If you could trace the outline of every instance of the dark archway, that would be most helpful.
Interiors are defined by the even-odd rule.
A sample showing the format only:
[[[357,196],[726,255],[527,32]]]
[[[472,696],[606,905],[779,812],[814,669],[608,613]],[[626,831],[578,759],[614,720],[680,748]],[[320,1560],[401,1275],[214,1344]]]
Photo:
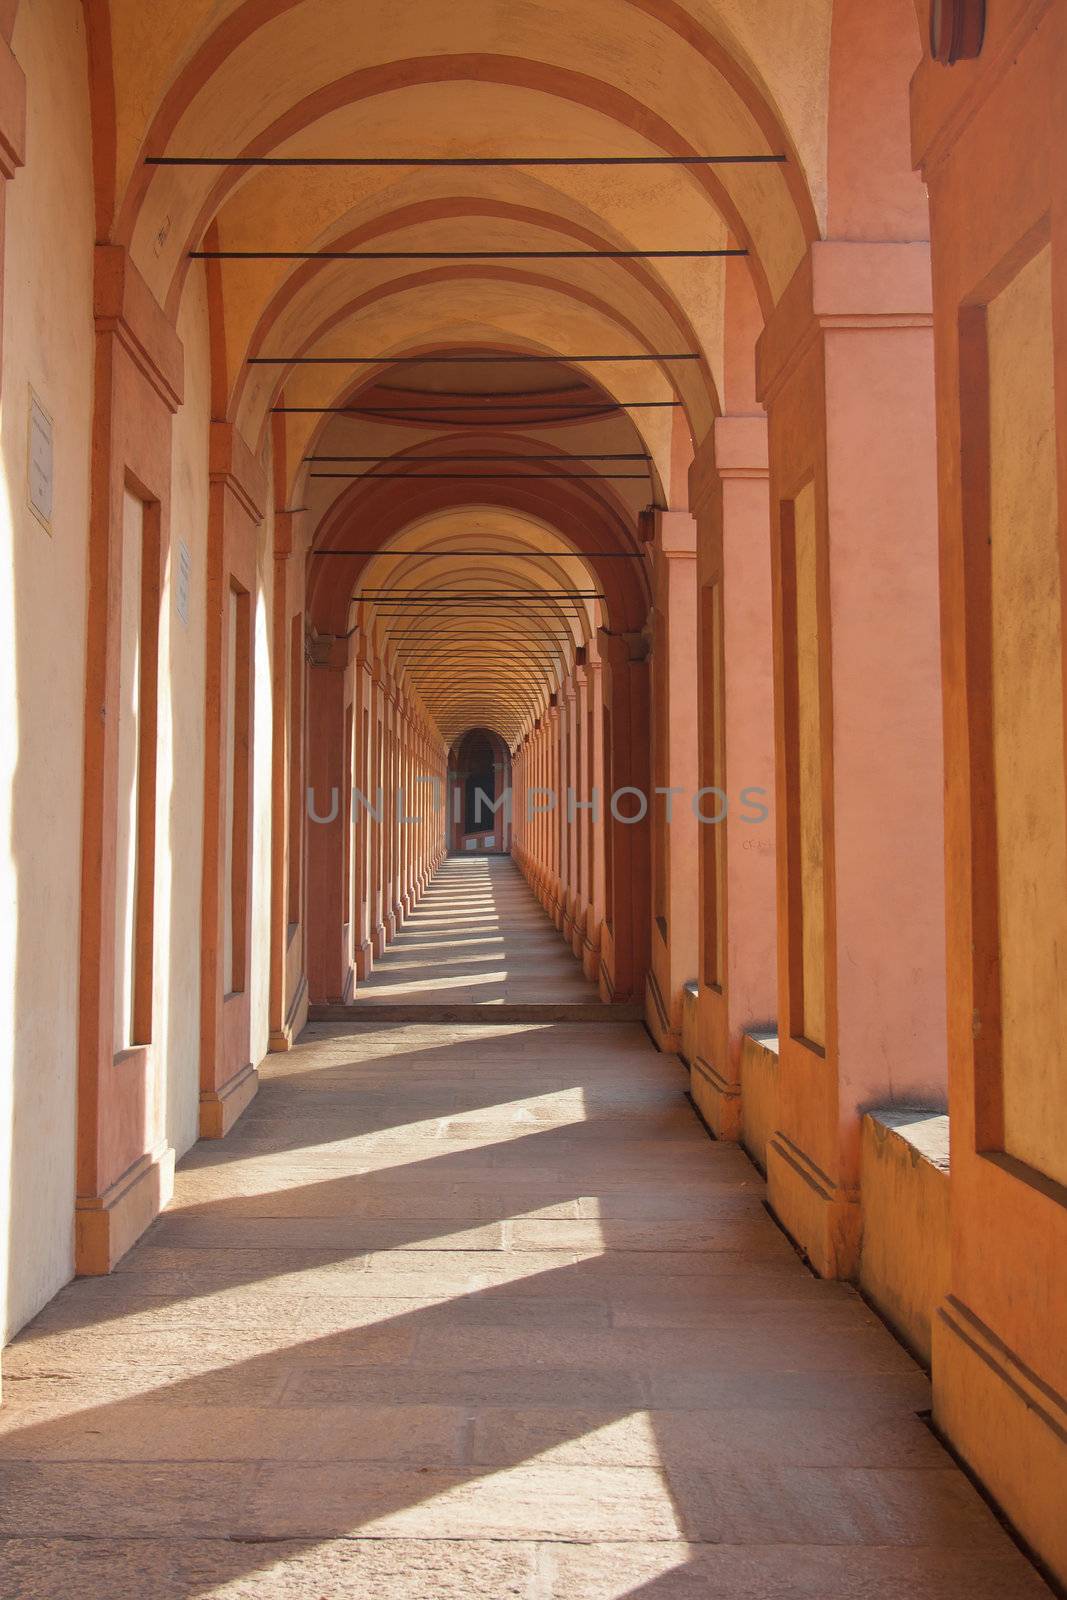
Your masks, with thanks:
[[[467,730],[453,745],[449,762],[449,786],[450,804],[447,828],[447,843],[451,854],[505,854],[510,852],[512,835],[511,816],[511,759],[507,744],[495,733],[483,727]]]

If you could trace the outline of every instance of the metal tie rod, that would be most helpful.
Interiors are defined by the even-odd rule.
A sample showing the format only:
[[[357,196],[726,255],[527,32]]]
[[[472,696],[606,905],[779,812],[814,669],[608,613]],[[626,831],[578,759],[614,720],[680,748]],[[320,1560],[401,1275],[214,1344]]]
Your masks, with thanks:
[[[642,452],[584,454],[577,456],[564,452],[541,454],[515,454],[499,453],[404,456],[386,455],[336,455],[314,454],[303,457],[304,462],[327,463],[347,462],[364,463],[390,461],[400,464],[485,462],[500,464],[514,462],[521,463],[537,461],[570,461],[579,464],[595,461],[649,461],[648,455]]]
[[[697,352],[662,353],[613,355],[560,354],[556,355],[524,354],[429,355],[400,357],[339,355],[327,356],[259,356],[246,358],[247,365],[388,365],[554,363],[567,362],[605,363],[612,362],[638,363],[658,361],[698,361],[703,358]]]
[[[743,248],[695,249],[545,250],[492,251],[478,250],[408,251],[189,250],[189,259],[225,261],[380,261],[534,260],[608,259],[617,260],[668,259],[702,259],[747,256],[749,252]]]
[[[551,470],[542,472],[510,473],[465,472],[453,473],[429,472],[395,472],[391,471],[358,473],[344,472],[313,472],[308,475],[310,481],[322,480],[363,481],[396,480],[423,481],[486,481],[513,480],[539,482],[546,479],[585,481],[647,481],[648,472],[629,473],[621,472],[574,472]]]
[[[147,166],[229,167],[417,167],[608,166],[679,166],[765,164],[785,164],[789,158],[784,154],[768,153],[732,154],[546,156],[315,156],[268,156],[262,155],[224,156],[169,154],[148,155],[144,159]]]
[[[485,550],[478,549],[437,551],[424,549],[355,547],[357,548],[311,550],[308,554],[313,557],[350,556],[388,556],[407,557],[422,556],[434,559],[451,558],[485,557],[514,560],[539,559],[559,560],[568,559],[621,559],[644,560],[645,556],[639,552],[597,552]]]
[[[510,400],[493,397],[480,397],[473,401],[415,403],[403,406],[293,406],[279,405],[271,408],[275,414],[335,414],[365,416],[378,416],[394,414],[417,416],[427,412],[466,412],[477,410],[573,411],[603,413],[636,408],[675,408],[681,405],[680,400],[606,401]]]
[[[605,599],[599,591],[574,589],[533,590],[525,591],[448,590],[407,587],[383,587],[368,588],[357,592],[352,599],[425,600],[440,598],[469,601],[494,600],[556,600],[560,598]]]

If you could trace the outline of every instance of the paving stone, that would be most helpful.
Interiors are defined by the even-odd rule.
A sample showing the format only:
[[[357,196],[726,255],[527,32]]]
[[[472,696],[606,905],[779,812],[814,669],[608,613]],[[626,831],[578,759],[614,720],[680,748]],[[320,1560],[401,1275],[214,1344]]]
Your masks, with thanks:
[[[854,1549],[796,1545],[775,1547],[678,1545],[639,1543],[548,1547],[541,1553],[544,1600],[619,1600],[632,1596],[647,1600],[1049,1600],[1049,1592],[1023,1557],[1006,1540],[998,1550],[867,1548],[859,1556]]]
[[[645,1537],[675,1539],[681,1532],[671,1496],[658,1470],[639,1468],[553,1467],[530,1461],[483,1475],[447,1473],[425,1469],[417,1474],[394,1468],[338,1462],[320,1470],[267,1463],[260,1471],[246,1511],[247,1532],[321,1537],[357,1531],[379,1537],[539,1539],[628,1539],[639,1528]]]
[[[426,994],[427,1016],[410,1023],[315,1023],[292,1052],[265,1061],[259,1096],[226,1140],[198,1146],[180,1166],[174,1204],[108,1279],[73,1282],[5,1351],[0,1438],[0,1597],[35,1600],[610,1600],[1039,1600],[1045,1588],[916,1414],[930,1404],[927,1378],[848,1286],[817,1282],[764,1211],[764,1183],[739,1149],[710,1141],[685,1100],[686,1074],[629,1022],[446,1024],[432,1020],[435,985],[446,974],[456,994],[500,970],[484,990],[558,996],[561,979],[585,1000],[589,988],[524,887],[504,864],[497,924],[487,897],[462,949],[448,895],[430,905],[424,931],[409,923],[375,990]]]
[[[0,1591],[7,1600],[188,1600],[209,1594],[212,1600],[466,1600],[479,1595],[491,1600],[541,1600],[534,1586],[538,1559],[537,1547],[516,1542],[379,1540],[275,1541],[160,1539],[74,1541],[38,1538],[0,1540]]]

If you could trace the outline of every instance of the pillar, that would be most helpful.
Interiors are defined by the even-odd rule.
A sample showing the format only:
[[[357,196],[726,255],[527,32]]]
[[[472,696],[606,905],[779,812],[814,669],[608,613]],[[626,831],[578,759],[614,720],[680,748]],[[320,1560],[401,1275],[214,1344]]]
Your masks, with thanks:
[[[588,901],[581,956],[584,975],[591,981],[598,982],[601,956],[601,937],[605,913],[605,843],[609,796],[605,766],[604,735],[605,718],[603,666],[595,642],[590,646],[585,670],[588,702],[588,798],[596,803],[594,809],[587,813],[588,843],[586,874]]]
[[[912,83],[913,149],[929,188],[934,270],[945,729],[949,1099],[952,1138],[950,1292],[933,1321],[934,1415],[938,1426],[1060,1583],[1067,1583],[1067,1341],[1067,1080],[1062,1067],[1067,1036],[1063,963],[1067,929],[1067,809],[1064,668],[1064,508],[1067,504],[1067,119],[1067,15],[1061,5],[990,6],[980,55],[949,67],[926,59]]]
[[[308,789],[313,808],[308,824],[309,989],[313,1002],[337,1002],[347,998],[348,976],[344,935],[345,776],[344,767],[345,679],[348,650],[347,642],[327,636],[317,644],[308,671]]]
[[[923,243],[832,241],[813,244],[758,343],[759,390],[769,417],[776,719],[780,1065],[777,1125],[768,1150],[769,1201],[822,1275],[849,1277],[856,1269],[860,1231],[859,1140],[861,1109],[880,1103],[940,1104],[944,1095],[944,948],[933,377],[929,246]]]
[[[654,592],[651,725],[653,784],[649,797],[652,874],[651,958],[645,984],[645,1021],[660,1050],[680,1050],[684,985],[697,974],[698,940],[697,818],[693,808],[698,772],[696,593],[696,525],[688,511],[657,511],[653,518],[652,563]]]
[[[155,1041],[155,947],[157,932],[155,896],[157,809],[155,783],[161,594],[169,547],[172,417],[182,400],[183,351],[176,334],[122,248],[98,245],[95,262],[96,359],[89,542],[90,592],[87,628],[78,1106],[77,1194],[75,1204],[75,1263],[78,1274],[108,1273],[172,1195],[174,1153],[164,1140],[163,1097]],[[120,953],[120,891],[128,909],[132,898],[133,924]],[[125,748],[133,692],[138,702],[134,749]],[[127,976],[132,990],[128,1007],[117,991]],[[138,644],[133,659],[123,650],[132,637]]]
[[[580,813],[575,810],[572,818],[571,794],[579,800],[579,771],[577,689],[573,672],[565,680],[561,693],[561,732],[563,741],[564,763],[559,803],[562,834],[561,871],[563,879],[560,930],[567,943],[572,944],[576,913],[578,842]]]
[[[560,693],[553,693],[545,716],[546,736],[546,775],[545,786],[555,798],[554,807],[546,814],[547,836],[547,865],[546,908],[557,928],[562,927],[563,885],[563,871],[562,858],[564,831],[563,826],[565,799],[562,793],[563,773],[563,758],[561,724]]]
[[[306,972],[306,931],[303,901],[303,863],[306,810],[304,774],[304,602],[301,563],[294,558],[294,529],[299,513],[277,509],[274,518],[274,544],[272,696],[271,867],[269,1034],[271,1052],[288,1051],[306,1021],[308,1000]]]
[[[585,664],[586,652],[584,648],[579,653],[579,661],[574,670],[575,696],[576,759],[573,783],[575,794],[574,846],[573,863],[574,883],[569,941],[572,950],[579,961],[584,961],[584,949],[588,934],[590,895],[588,876],[592,826],[592,773],[590,739],[589,694],[589,675]]]
[[[372,762],[370,775],[371,791],[368,797],[378,815],[370,819],[371,849],[371,939],[373,958],[380,959],[387,943],[386,915],[386,811],[387,803],[386,702],[385,681],[381,665],[375,658],[372,669],[371,724]]]
[[[721,818],[697,829],[701,910],[697,975],[696,1049],[690,1064],[692,1094],[704,1118],[718,1138],[739,1138],[741,1103],[740,1062],[744,1033],[774,1025],[777,1008],[774,788],[774,721],[767,421],[762,414],[721,415],[695,461],[691,477],[691,500],[697,520],[699,596],[699,786],[711,792],[700,802],[703,816]]]
[[[605,665],[605,903],[598,979],[601,996],[607,1002],[643,1001],[649,961],[650,885],[649,768],[649,642],[645,633],[611,633],[599,630],[599,650]],[[622,795],[624,789],[638,792]]]
[[[357,636],[354,682],[355,730],[354,793],[354,847],[356,868],[354,877],[355,921],[353,957],[357,982],[369,976],[373,966],[374,904],[374,823],[368,808],[376,805],[374,763],[375,679],[365,629],[360,628]]]

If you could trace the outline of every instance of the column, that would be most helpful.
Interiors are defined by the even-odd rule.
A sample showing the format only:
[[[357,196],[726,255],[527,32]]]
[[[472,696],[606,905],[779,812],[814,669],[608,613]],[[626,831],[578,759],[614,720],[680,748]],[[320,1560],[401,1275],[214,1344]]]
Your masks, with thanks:
[[[172,416],[182,401],[184,355],[179,339],[123,250],[99,245],[95,257],[96,355],[89,542],[90,592],[87,628],[82,872],[77,1194],[75,1204],[75,1263],[78,1274],[108,1273],[171,1196],[174,1154],[165,1141],[162,1085],[154,1041],[157,798],[155,788],[160,608],[169,541]]]
[[[769,1201],[822,1275],[849,1277],[856,1271],[860,1233],[859,1138],[861,1109],[890,1100],[935,1105],[944,1097],[944,946],[942,790],[935,456],[929,247],[925,244],[828,241],[813,245],[758,344],[759,389],[769,417],[776,719],[780,1065],[777,1125],[768,1150]]]
[[[588,770],[589,800],[595,802],[595,810],[588,813],[588,849],[586,859],[586,877],[588,901],[581,957],[585,976],[591,981],[599,983],[602,929],[605,915],[605,843],[610,794],[605,767],[604,734],[605,717],[603,669],[595,641],[591,646],[585,670],[588,701]]]
[[[386,699],[385,682],[381,665],[376,659],[373,666],[373,687],[371,713],[372,744],[371,791],[368,797],[376,813],[370,820],[371,844],[371,909],[372,929],[371,936],[373,959],[379,959],[383,953],[387,939],[385,918],[386,896],[386,820],[388,803],[387,796],[386,741]]]
[[[306,972],[306,936],[302,884],[304,824],[306,813],[303,750],[304,603],[302,563],[292,559],[297,512],[276,509],[274,520],[274,580],[273,585],[271,877],[270,1051],[287,1051],[306,1022],[308,995]]]
[[[313,657],[308,671],[308,788],[313,807],[308,814],[308,979],[313,1002],[337,1002],[345,1000],[350,986],[350,969],[344,935],[345,823],[345,680],[348,661],[348,642],[326,636],[312,642]]]
[[[1062,6],[990,7],[980,56],[950,68],[926,59],[913,80],[912,142],[929,188],[934,270],[945,729],[951,1265],[950,1291],[933,1320],[934,1415],[940,1428],[1060,1583],[1067,1583],[1067,1340],[1067,1078],[1063,1069],[1067,1024],[1063,963],[1067,934],[1064,509],[1067,505],[1067,116],[1067,16]]]
[[[354,880],[354,960],[356,982],[365,979],[372,970],[374,955],[374,852],[376,841],[373,819],[367,807],[376,805],[374,734],[376,688],[372,663],[365,631],[361,628],[356,636],[354,683],[354,783],[358,793],[354,794],[354,850],[356,866]]]
[[[584,648],[574,671],[575,701],[574,709],[576,758],[573,779],[576,807],[572,828],[573,842],[572,871],[573,879],[572,914],[569,941],[573,952],[579,960],[583,960],[589,909],[589,890],[587,877],[591,832],[591,812],[577,808],[591,801],[591,757],[589,731],[589,691]]]
[[[609,1002],[643,1001],[649,964],[651,883],[649,804],[650,766],[649,641],[644,633],[611,634],[602,629],[599,634],[600,653],[605,665],[605,700],[607,711],[605,741],[605,904],[598,980],[602,998]]]
[[[695,871],[698,826],[693,804],[698,786],[697,744],[696,525],[688,511],[657,511],[654,515],[653,550],[654,601],[652,671],[653,714],[651,720],[654,784],[648,800],[652,841],[652,902],[651,957],[644,994],[646,1022],[660,1049],[677,1052],[681,1046],[683,986],[696,975],[698,955],[698,881]]]
[[[692,1096],[718,1138],[739,1138],[741,1106],[740,1057],[745,1032],[773,1027],[777,1011],[773,668],[767,423],[764,415],[740,414],[717,418],[712,436],[697,456],[691,475],[691,497],[697,521],[699,601],[699,752],[701,789],[721,791],[702,799],[702,815],[714,818],[725,803],[723,820],[698,826],[701,912],[695,1054],[690,1062]]]

